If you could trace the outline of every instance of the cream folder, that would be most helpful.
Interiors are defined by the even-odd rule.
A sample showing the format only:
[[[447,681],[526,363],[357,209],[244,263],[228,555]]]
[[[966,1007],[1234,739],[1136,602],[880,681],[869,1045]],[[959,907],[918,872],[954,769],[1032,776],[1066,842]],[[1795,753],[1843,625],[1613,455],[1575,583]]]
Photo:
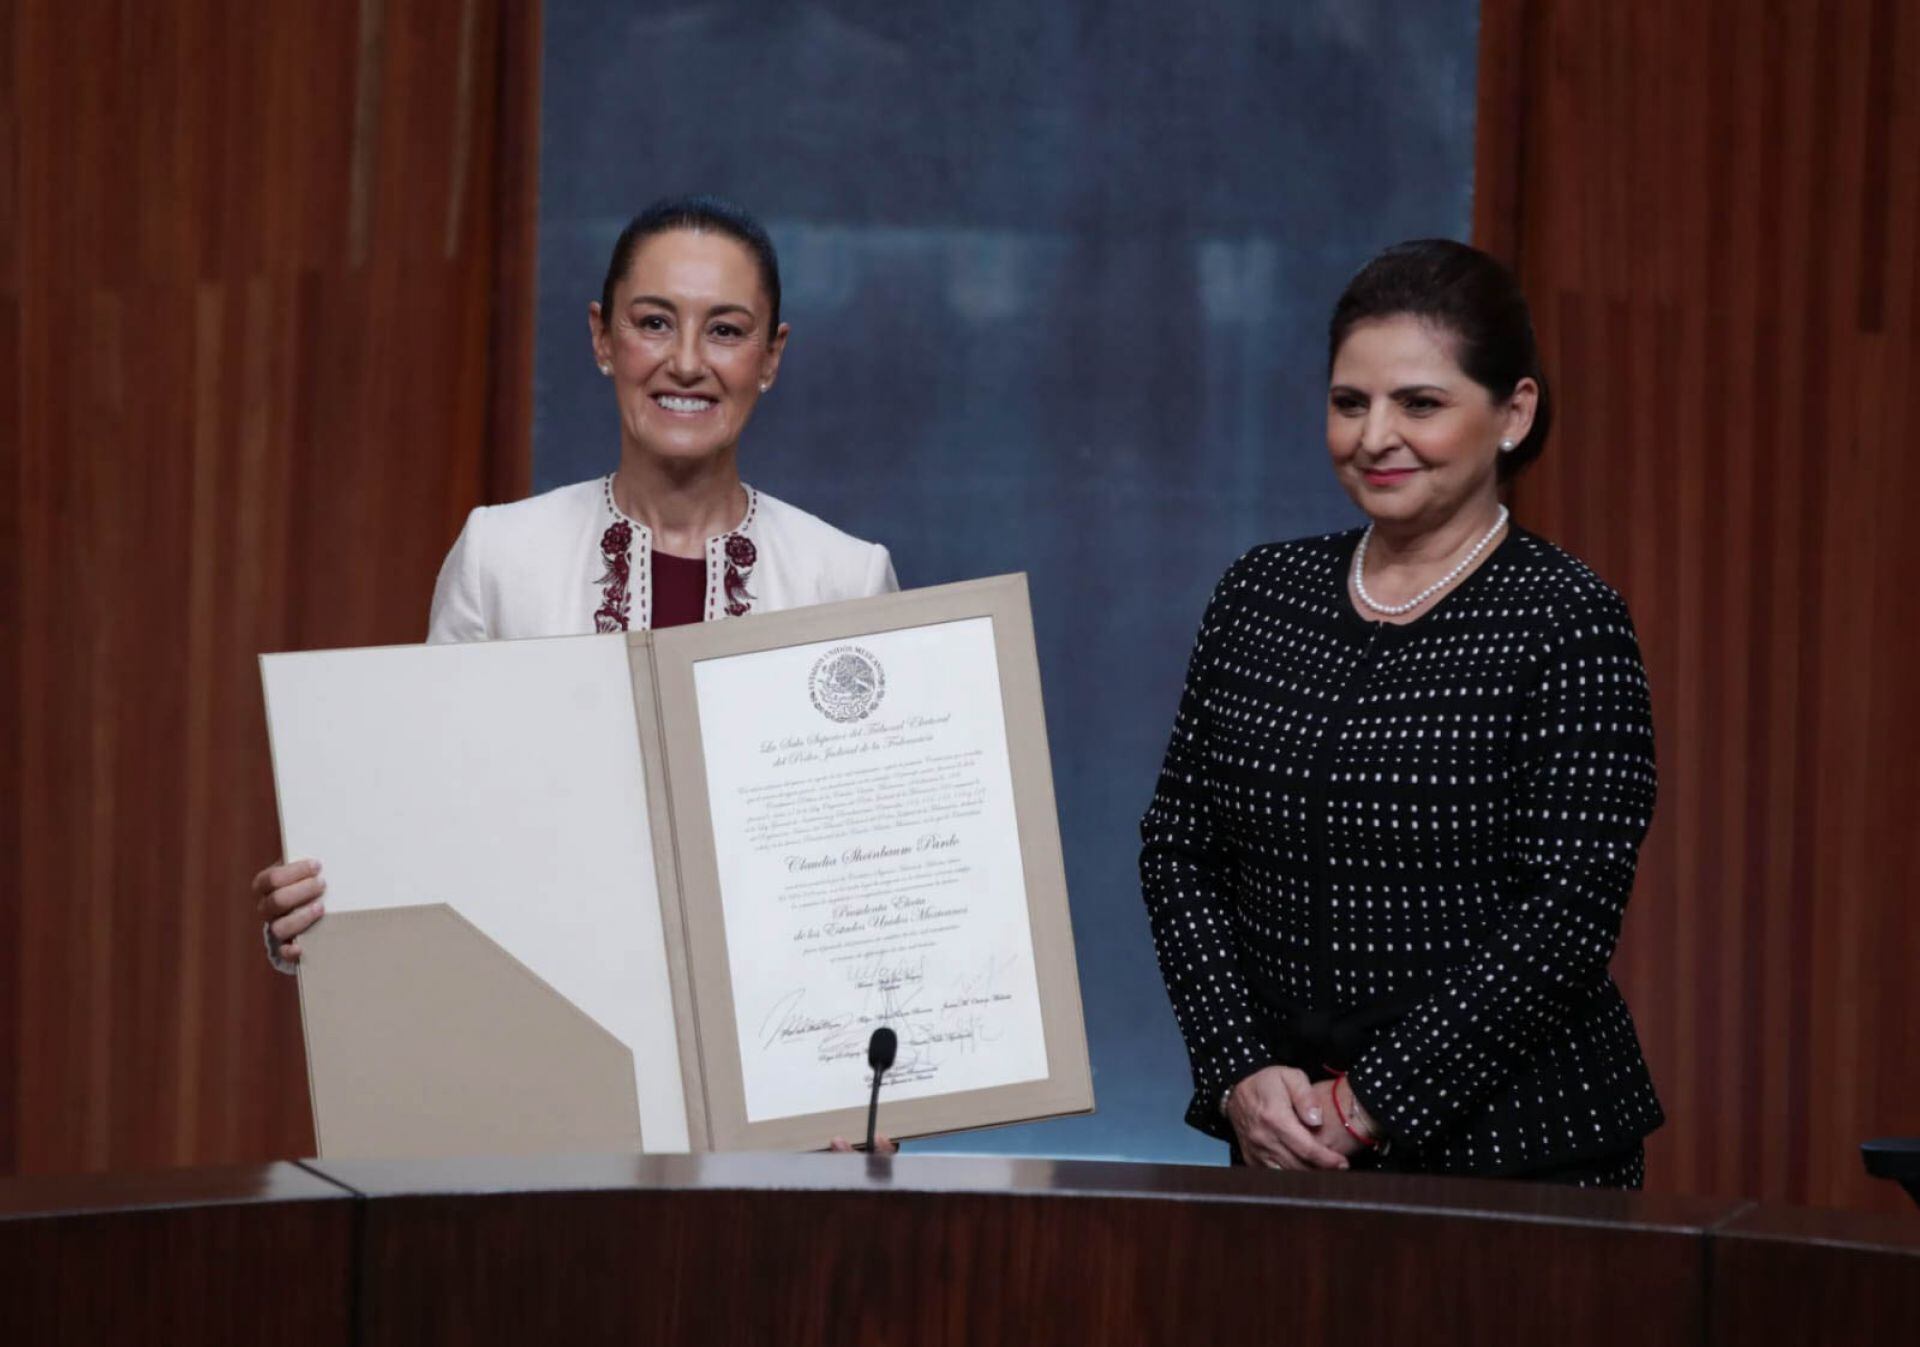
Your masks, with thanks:
[[[660,632],[267,655],[261,664],[286,855],[324,861],[329,915],[302,938],[301,1001],[318,1147],[323,1156],[798,1147],[864,1126],[866,1031],[883,1020],[902,1035],[886,1125],[901,1137],[1088,1111],[1093,1101],[1025,577],[1009,576]]]

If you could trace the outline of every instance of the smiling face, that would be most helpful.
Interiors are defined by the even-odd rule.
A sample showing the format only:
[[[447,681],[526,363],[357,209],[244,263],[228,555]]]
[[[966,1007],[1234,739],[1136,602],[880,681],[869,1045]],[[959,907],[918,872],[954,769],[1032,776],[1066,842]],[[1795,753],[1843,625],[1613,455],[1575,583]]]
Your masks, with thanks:
[[[1356,324],[1337,351],[1331,372],[1326,437],[1335,472],[1346,491],[1377,525],[1416,532],[1440,529],[1456,519],[1492,514],[1497,505],[1497,467],[1501,441],[1522,442],[1531,424],[1538,388],[1532,379],[1522,379],[1509,397],[1500,401],[1459,367],[1452,334],[1423,319],[1405,314]]]
[[[770,306],[753,255],[741,243],[721,234],[672,229],[642,241],[614,292],[612,310],[604,313],[599,302],[589,306],[595,360],[613,379],[622,422],[623,450],[681,463],[708,460],[733,451],[759,398],[776,377],[787,334],[785,323],[770,331]]]

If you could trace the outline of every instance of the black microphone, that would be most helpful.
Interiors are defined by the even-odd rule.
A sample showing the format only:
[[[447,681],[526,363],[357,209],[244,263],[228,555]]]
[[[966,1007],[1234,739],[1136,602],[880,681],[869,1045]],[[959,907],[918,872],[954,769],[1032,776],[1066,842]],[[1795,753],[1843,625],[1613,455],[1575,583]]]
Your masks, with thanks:
[[[890,1027],[882,1026],[874,1031],[869,1040],[868,1061],[873,1073],[872,1087],[866,1133],[865,1150],[871,1155],[875,1144],[878,1096],[883,1074],[895,1061],[898,1043],[896,1033]]]

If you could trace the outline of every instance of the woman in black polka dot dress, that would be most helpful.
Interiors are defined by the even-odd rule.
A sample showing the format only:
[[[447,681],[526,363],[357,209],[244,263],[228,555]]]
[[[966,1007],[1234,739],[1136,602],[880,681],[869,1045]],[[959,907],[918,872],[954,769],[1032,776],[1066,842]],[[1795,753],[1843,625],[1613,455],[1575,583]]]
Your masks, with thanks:
[[[1236,1159],[1277,1168],[1371,1167],[1639,1187],[1643,1138],[1663,1121],[1631,1019],[1608,970],[1656,793],[1649,691],[1630,618],[1621,598],[1577,559],[1509,522],[1498,486],[1541,451],[1551,417],[1528,312],[1512,276],[1489,257],[1457,242],[1423,241],[1390,248],[1351,282],[1331,320],[1327,439],[1336,476],[1370,520],[1364,530],[1257,547],[1226,572],[1204,614],[1156,794],[1142,822],[1141,876],[1161,968],[1191,1059],[1195,1086],[1188,1123],[1233,1144]]]

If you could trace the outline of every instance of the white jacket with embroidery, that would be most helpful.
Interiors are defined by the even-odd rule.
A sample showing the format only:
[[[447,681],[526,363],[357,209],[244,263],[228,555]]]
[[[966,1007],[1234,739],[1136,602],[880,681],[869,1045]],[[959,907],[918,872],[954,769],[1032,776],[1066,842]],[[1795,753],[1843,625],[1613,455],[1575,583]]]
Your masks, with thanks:
[[[474,509],[444,562],[434,592],[427,639],[431,644],[593,633],[596,613],[606,599],[602,536],[620,518],[610,511],[604,478],[559,488],[513,504]],[[748,508],[739,527],[707,540],[706,621],[728,617],[727,540],[742,535],[753,544],[754,562],[744,575],[746,612],[764,612],[875,595],[899,588],[886,547],[856,539],[806,512],[748,487]],[[648,529],[632,522],[629,626],[636,631],[651,626],[651,541]]]

